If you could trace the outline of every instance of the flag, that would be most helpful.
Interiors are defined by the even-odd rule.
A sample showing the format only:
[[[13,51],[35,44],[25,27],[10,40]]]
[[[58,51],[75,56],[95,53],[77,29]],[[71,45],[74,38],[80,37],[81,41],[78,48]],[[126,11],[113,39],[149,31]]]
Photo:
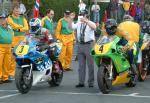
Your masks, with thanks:
[[[39,16],[39,10],[40,0],[36,0],[36,2],[34,6],[34,18],[38,18]]]
[[[107,20],[107,11],[105,9],[103,21],[105,23]]]

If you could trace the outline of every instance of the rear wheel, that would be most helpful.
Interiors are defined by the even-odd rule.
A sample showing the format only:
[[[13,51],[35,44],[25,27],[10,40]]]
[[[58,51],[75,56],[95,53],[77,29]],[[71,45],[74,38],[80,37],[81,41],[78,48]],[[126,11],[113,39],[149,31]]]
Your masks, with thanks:
[[[109,73],[108,69],[106,69],[104,65],[101,65],[98,70],[97,74],[97,78],[98,86],[102,93],[107,94],[111,91],[112,86],[112,82],[109,78]]]
[[[29,78],[30,72],[30,68],[24,68],[18,67],[20,68],[17,68],[15,76],[15,80],[16,86],[19,91],[19,92],[23,94],[28,93],[32,86],[33,79],[33,75],[32,72],[30,77]]]
[[[136,72],[137,69],[135,64],[132,64],[131,67],[132,68],[131,71],[130,77],[130,81],[127,83],[126,84],[127,87],[135,87],[137,80],[137,70]]]
[[[142,62],[137,65],[138,67],[138,79],[139,81],[143,81],[146,80],[148,72],[149,58],[147,53],[149,52],[147,51],[148,52],[143,52],[142,58]]]
[[[58,86],[61,84],[63,76],[63,69],[60,61],[58,60],[56,60],[53,64],[53,68],[51,76],[52,80],[51,80],[47,83],[51,84],[49,85],[53,87]]]

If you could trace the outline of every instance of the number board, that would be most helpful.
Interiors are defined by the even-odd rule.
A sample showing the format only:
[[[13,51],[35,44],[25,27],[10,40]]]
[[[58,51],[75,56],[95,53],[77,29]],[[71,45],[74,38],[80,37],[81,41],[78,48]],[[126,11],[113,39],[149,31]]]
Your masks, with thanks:
[[[19,45],[16,50],[16,55],[21,55],[22,56],[27,54],[29,49],[29,46],[27,45]]]

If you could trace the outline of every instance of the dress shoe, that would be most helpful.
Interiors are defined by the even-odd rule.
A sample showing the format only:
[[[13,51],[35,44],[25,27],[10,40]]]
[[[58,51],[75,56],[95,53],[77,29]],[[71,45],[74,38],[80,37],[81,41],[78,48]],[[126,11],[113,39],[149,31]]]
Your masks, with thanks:
[[[0,80],[0,84],[3,84],[3,82],[4,81]]]
[[[68,68],[67,68],[63,70],[65,71],[63,72],[68,71],[74,71],[72,69]]]
[[[91,84],[87,86],[89,86],[89,88],[93,88],[94,86],[95,85]]]
[[[86,87],[85,86],[84,84],[80,84],[80,83],[76,85],[76,88]]]
[[[7,79],[11,81],[15,80],[14,76],[9,76],[9,79]]]
[[[4,80],[3,83],[11,83],[13,81],[9,80]]]

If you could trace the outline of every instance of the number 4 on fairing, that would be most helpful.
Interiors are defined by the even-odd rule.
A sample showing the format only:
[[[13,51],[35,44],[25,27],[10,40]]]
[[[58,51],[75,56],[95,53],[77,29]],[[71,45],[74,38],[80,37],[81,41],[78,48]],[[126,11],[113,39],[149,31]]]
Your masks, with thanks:
[[[104,46],[102,44],[101,47],[100,46],[99,50],[102,54]]]

